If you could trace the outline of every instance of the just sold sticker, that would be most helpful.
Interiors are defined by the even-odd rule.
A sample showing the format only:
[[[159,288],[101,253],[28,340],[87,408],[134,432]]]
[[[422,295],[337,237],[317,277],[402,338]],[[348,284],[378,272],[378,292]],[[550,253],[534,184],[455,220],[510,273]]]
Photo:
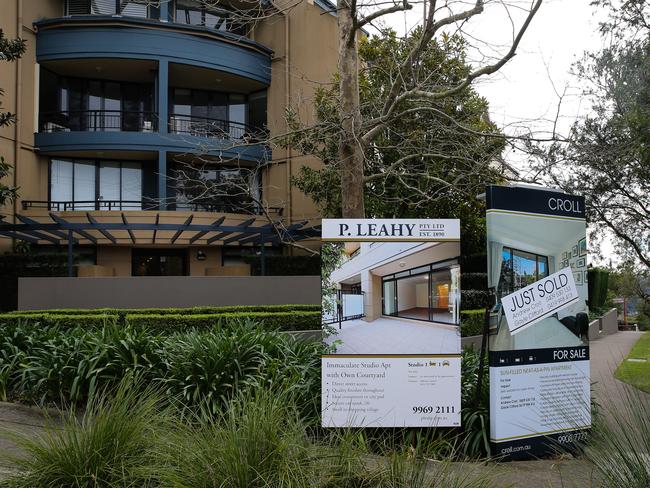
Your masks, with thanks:
[[[503,297],[501,301],[507,321],[510,332],[514,334],[523,330],[579,300],[579,296],[576,287],[571,268],[567,267],[557,272]]]

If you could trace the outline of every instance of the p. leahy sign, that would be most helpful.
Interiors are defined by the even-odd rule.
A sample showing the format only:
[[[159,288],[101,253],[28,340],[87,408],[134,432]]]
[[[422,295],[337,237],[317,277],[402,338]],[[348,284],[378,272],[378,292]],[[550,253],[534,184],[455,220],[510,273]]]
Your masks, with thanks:
[[[443,241],[458,241],[460,237],[460,221],[455,219],[330,219],[322,219],[322,237],[330,241],[417,241],[426,241],[430,240]]]
[[[514,334],[526,329],[534,324],[579,300],[579,295],[577,291],[571,268],[567,267],[511,294],[502,297],[502,303],[510,332]]]

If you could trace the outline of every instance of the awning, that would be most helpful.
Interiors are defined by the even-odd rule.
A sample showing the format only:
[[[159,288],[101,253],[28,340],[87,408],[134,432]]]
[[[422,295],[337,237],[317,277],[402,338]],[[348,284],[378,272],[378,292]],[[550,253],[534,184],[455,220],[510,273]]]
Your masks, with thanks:
[[[214,219],[215,214],[166,212],[147,215],[140,214],[128,216],[124,213],[76,212],[62,216],[61,213],[50,212],[47,218],[38,220],[22,215],[16,216],[20,223],[14,224],[0,221],[0,236],[16,239],[36,244],[50,244],[61,245],[71,243],[75,245],[83,244],[100,245],[106,244],[161,245],[270,245],[302,240],[320,236],[320,226],[307,227],[308,221],[304,221],[285,225],[282,220],[271,222],[263,217],[253,217],[244,219],[240,216],[226,214]],[[208,216],[212,219],[206,222]]]

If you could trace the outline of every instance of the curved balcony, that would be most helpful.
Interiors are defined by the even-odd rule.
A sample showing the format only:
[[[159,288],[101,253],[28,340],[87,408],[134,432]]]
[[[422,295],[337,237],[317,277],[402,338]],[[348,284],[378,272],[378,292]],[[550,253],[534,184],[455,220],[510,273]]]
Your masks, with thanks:
[[[43,153],[94,151],[125,151],[158,151],[162,150],[179,153],[194,151],[228,158],[258,162],[268,157],[268,147],[257,143],[263,139],[264,133],[246,125],[233,121],[170,114],[167,133],[158,132],[159,120],[158,113],[108,110],[77,110],[68,111],[45,112],[40,114],[39,132],[35,134],[36,147]]]
[[[100,58],[153,60],[197,66],[220,71],[253,80],[265,85],[270,84],[272,51],[264,46],[242,36],[199,26],[163,23],[146,19],[130,18],[119,18],[108,16],[85,16],[43,20],[34,24],[38,30],[36,52],[36,58],[39,63],[58,60]]]

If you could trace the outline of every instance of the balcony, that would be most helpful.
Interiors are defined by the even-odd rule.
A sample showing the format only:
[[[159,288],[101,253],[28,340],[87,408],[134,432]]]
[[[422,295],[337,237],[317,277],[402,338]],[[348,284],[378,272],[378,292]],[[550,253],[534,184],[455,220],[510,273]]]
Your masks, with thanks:
[[[154,112],[108,110],[83,110],[71,111],[64,111],[42,112],[40,115],[39,132],[50,133],[57,132],[88,131],[92,132],[103,131],[148,132],[156,132],[158,128],[158,115]]]
[[[189,116],[172,114],[169,118],[169,132],[173,134],[187,134],[198,137],[207,137],[240,141],[256,142],[265,139],[265,131],[239,122],[205,117]]]
[[[62,212],[79,211],[83,212],[96,211],[159,211],[159,202],[153,198],[144,198],[140,200],[106,200],[102,199],[79,201],[23,200],[22,207],[23,211],[34,210],[45,210],[55,212]],[[238,202],[218,202],[200,201],[202,202],[178,203],[169,203],[166,210],[185,212],[204,212],[259,215],[269,214],[281,217],[284,209],[280,207],[270,207],[263,209],[253,203],[244,201]]]

